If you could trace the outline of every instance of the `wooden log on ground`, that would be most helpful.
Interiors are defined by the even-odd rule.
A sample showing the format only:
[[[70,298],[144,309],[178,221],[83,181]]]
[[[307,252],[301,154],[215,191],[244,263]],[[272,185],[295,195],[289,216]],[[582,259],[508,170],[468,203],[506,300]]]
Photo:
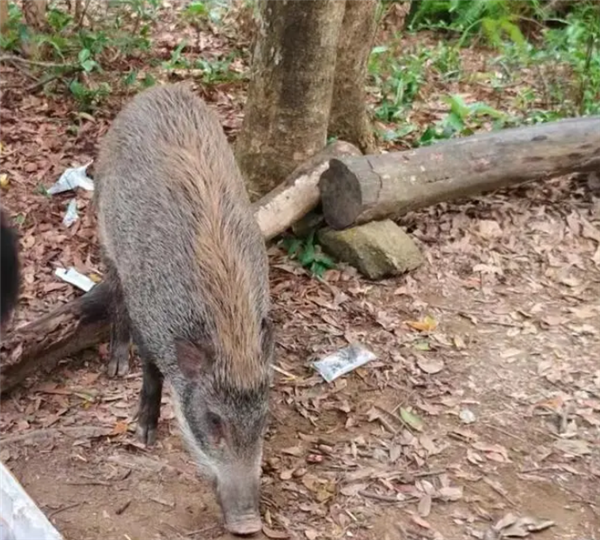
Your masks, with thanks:
[[[324,217],[329,226],[336,229],[342,229],[375,220],[402,215],[437,203],[477,194],[532,180],[550,178],[569,173],[600,170],[600,116],[558,121],[529,127],[510,129],[463,138],[409,151],[358,157],[333,158],[320,180],[319,185]]]
[[[41,367],[52,368],[57,362],[107,339],[109,330],[109,306],[110,290],[106,283],[102,282],[80,297],[51,312],[43,317],[9,333],[2,341],[2,368],[0,372],[0,394],[4,395]],[[360,151],[353,145],[339,141],[328,146],[305,164],[297,168],[285,182],[253,205],[255,216],[266,239],[270,239],[284,231],[318,204],[319,194],[317,183],[332,157],[360,155]]]
[[[328,167],[330,159],[335,157],[356,156],[362,155],[357,147],[349,143],[341,141],[336,141],[326,147],[298,168],[281,184],[254,204],[253,209],[260,228],[266,240],[269,240],[283,232],[317,206],[320,198],[319,190],[317,185],[322,174]]]
[[[41,367],[52,368],[61,360],[96,344],[107,338],[109,329],[109,307],[110,291],[107,283],[102,282],[83,295],[54,310],[47,315],[9,333],[2,341],[2,366],[0,372],[0,393],[4,395],[25,379],[29,375]]]

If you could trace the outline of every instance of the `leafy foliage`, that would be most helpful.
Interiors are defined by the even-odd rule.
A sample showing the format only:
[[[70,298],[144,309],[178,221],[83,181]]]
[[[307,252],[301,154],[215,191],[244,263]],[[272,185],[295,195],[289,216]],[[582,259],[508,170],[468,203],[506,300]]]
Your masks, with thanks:
[[[594,0],[583,0],[566,6],[566,17],[562,18],[550,10],[548,2],[535,0],[412,0],[408,27],[414,30],[434,30],[438,38],[437,44],[431,45],[430,33],[413,41],[412,36],[401,40],[397,33],[392,41],[373,49],[369,66],[377,102],[374,110],[380,137],[387,143],[402,142],[405,146],[426,145],[441,139],[472,134],[477,130],[550,121],[566,117],[600,113],[600,4]],[[464,48],[477,46],[476,40],[483,41],[499,52],[495,59],[482,55],[483,63],[474,70],[463,65],[465,55],[472,64],[474,54]],[[414,124],[415,115],[431,109],[433,99],[445,113],[440,119],[422,128],[423,122]],[[470,96],[478,86],[486,95],[495,98],[495,106]],[[406,42],[416,44],[406,48]]]
[[[127,90],[147,87],[155,83],[155,77],[146,70],[142,71],[136,68],[141,57],[150,52],[152,29],[157,20],[158,11],[162,4],[161,0],[108,0],[102,8],[102,19],[96,12],[89,20],[82,16],[77,18],[62,6],[50,3],[46,15],[46,28],[41,32],[36,32],[25,24],[22,12],[16,2],[9,2],[9,15],[5,31],[0,38],[0,48],[18,55],[23,51],[35,61],[30,65],[39,67],[40,83],[32,86],[36,89],[41,88],[48,92],[62,88],[68,90],[84,110],[92,109],[100,103],[118,87]],[[181,69],[198,71],[202,81],[207,84],[240,79],[240,74],[230,68],[234,59],[231,55],[216,59],[186,58],[187,41],[182,41],[162,67],[168,71]],[[196,0],[189,3],[181,12],[181,20],[193,26],[198,32],[207,25],[220,21],[227,7],[227,2],[223,0]],[[119,70],[119,66],[124,74],[120,82],[106,75]],[[146,65],[150,68],[162,65],[159,61],[150,59]],[[86,9],[93,4],[86,3]]]
[[[333,260],[322,252],[321,247],[315,243],[315,231],[313,230],[304,238],[288,237],[283,240],[283,245],[288,252],[290,258],[295,259],[305,268],[307,268],[314,276],[322,277],[324,273],[327,269],[335,268],[335,264]]]

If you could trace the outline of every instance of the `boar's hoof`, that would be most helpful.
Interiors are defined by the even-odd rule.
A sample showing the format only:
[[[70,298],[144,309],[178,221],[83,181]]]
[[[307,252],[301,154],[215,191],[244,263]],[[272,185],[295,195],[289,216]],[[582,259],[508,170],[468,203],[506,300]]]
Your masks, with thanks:
[[[226,520],[226,529],[232,534],[238,536],[250,536],[261,532],[262,528],[261,520],[259,516],[250,516],[234,519]]]
[[[136,434],[139,441],[149,447],[153,446],[156,442],[157,432],[156,426],[152,426],[147,422],[140,418],[136,429]]]
[[[110,352],[110,356],[107,371],[108,377],[113,378],[117,376],[122,377],[128,374],[129,370],[129,345],[125,346],[119,346]]]

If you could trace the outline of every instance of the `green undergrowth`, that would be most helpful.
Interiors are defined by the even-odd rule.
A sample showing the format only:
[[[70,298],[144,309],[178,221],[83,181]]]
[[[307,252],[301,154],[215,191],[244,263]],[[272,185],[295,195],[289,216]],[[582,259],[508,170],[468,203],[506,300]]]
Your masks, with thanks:
[[[418,146],[457,136],[469,135],[480,129],[496,129],[600,113],[600,3],[590,0],[572,3],[565,14],[546,10],[548,4],[533,0],[422,0],[413,3],[406,27],[396,32],[386,44],[376,46],[371,53],[369,71],[375,101],[374,114],[378,124],[378,135],[385,143]],[[421,122],[421,115],[433,102],[440,120]]]
[[[35,31],[27,25],[20,7],[16,2],[9,2],[9,17],[0,44],[5,60],[28,69],[35,82],[28,87],[28,91],[43,90],[48,93],[67,91],[78,103],[83,110],[92,110],[115,91],[135,92],[156,83],[156,74],[162,70],[168,74],[180,70],[187,79],[194,78],[207,85],[240,80],[240,75],[229,68],[236,57],[232,54],[215,58],[198,58],[190,52],[203,29],[220,23],[227,8],[226,0],[191,1],[177,16],[179,23],[191,26],[196,32],[196,40],[182,40],[166,61],[153,55],[153,33],[159,20],[161,0],[108,0],[101,3],[83,3],[89,10],[76,16],[63,2],[49,2],[43,30]]]

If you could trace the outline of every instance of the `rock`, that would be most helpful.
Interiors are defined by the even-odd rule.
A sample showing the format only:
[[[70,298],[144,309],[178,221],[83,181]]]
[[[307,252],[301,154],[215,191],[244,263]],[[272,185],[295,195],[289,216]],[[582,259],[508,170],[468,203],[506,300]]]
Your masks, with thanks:
[[[413,241],[400,227],[390,220],[385,220],[371,223],[343,230],[322,229],[319,234],[319,240],[324,249],[339,260],[349,263],[370,279],[379,279],[389,276],[398,275],[416,269],[424,262],[423,256]]]

